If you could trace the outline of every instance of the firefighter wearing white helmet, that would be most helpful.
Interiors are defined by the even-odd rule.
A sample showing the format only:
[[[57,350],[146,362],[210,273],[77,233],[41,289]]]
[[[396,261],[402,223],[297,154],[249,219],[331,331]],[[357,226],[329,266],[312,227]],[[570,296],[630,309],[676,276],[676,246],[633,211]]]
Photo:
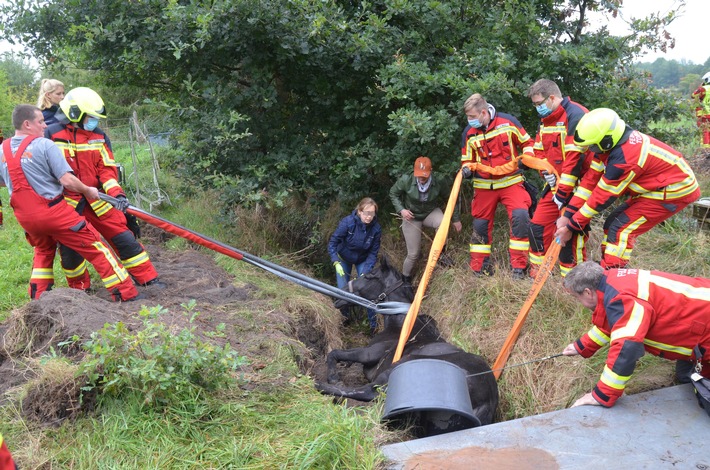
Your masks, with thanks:
[[[702,77],[702,83],[691,95],[696,104],[696,112],[697,124],[702,133],[702,148],[710,150],[710,71]]]
[[[106,108],[100,95],[90,88],[80,87],[69,91],[59,105],[61,112],[57,113],[58,123],[46,128],[45,135],[56,143],[63,152],[75,175],[87,185],[95,187],[120,201],[116,208],[101,200],[89,202],[79,193],[65,192],[65,199],[96,228],[118,254],[122,264],[138,284],[164,286],[158,279],[158,274],[142,244],[136,239],[137,227],[134,216],[124,214],[129,205],[125,192],[118,182],[118,171],[107,135],[98,127],[99,119],[106,118]],[[90,276],[84,259],[75,251],[60,245],[62,265],[70,287],[85,290],[90,288]]]
[[[575,144],[586,147],[595,152],[590,170],[586,172],[561,218],[557,222],[558,231],[554,234],[564,244],[572,237],[573,233],[582,231],[588,226],[592,218],[602,212],[620,197],[627,196],[624,202],[613,210],[604,223],[603,254],[601,265],[606,268],[622,268],[627,266],[637,237],[678,212],[700,197],[700,191],[694,173],[680,152],[658,140],[631,128],[612,109],[598,108],[583,116],[577,126],[574,138]]]

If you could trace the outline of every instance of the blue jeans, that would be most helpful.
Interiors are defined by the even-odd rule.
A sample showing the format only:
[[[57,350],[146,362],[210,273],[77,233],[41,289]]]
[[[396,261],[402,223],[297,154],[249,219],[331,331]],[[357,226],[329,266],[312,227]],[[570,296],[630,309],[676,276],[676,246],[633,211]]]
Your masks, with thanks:
[[[341,289],[345,289],[351,278],[351,273],[354,266],[358,277],[367,272],[364,270],[365,262],[354,265],[344,260],[339,257],[339,260],[345,272],[345,276],[341,276],[336,273],[336,277],[337,287]],[[375,311],[371,309],[367,309],[367,314],[370,327],[373,329],[377,327],[377,320]]]

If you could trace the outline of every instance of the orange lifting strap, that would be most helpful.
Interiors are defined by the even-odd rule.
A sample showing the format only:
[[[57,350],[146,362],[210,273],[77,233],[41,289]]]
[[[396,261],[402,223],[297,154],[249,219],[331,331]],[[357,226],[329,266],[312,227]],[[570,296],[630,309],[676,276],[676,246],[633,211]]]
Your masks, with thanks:
[[[408,340],[419,310],[420,305],[432,274],[442,250],[447,240],[451,217],[458,197],[463,174],[459,171],[454,181],[441,224],[436,233],[428,258],[427,264],[416,293],[403,324],[393,362],[397,362],[401,358],[405,344]],[[529,168],[540,170],[545,170],[560,177],[553,166],[546,160],[527,155],[521,155],[502,166],[492,167],[478,163],[468,163],[464,164],[472,171],[480,170],[495,175],[504,175],[509,174],[516,170],[520,161]],[[508,353],[503,362],[507,359]],[[557,250],[559,254],[559,244]],[[534,300],[534,295],[530,302]]]

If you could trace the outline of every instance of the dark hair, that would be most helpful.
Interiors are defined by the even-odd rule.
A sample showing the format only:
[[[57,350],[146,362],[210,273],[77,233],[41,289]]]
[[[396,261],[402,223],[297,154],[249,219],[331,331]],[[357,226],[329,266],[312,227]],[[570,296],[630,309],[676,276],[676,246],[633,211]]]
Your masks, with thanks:
[[[15,130],[21,130],[22,126],[25,121],[31,121],[35,120],[37,116],[37,112],[41,110],[35,106],[26,104],[21,104],[16,106],[13,110],[12,117],[12,122]]]

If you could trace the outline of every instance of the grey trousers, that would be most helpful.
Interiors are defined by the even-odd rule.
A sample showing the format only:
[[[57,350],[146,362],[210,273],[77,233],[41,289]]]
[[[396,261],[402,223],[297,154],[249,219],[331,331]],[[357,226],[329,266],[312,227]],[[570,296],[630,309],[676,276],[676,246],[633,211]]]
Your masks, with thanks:
[[[436,208],[422,220],[403,220],[402,225],[402,229],[407,249],[407,255],[404,261],[402,273],[406,276],[411,276],[415,266],[420,256],[421,250],[421,240],[423,227],[437,229],[441,224],[444,215],[440,208]]]

